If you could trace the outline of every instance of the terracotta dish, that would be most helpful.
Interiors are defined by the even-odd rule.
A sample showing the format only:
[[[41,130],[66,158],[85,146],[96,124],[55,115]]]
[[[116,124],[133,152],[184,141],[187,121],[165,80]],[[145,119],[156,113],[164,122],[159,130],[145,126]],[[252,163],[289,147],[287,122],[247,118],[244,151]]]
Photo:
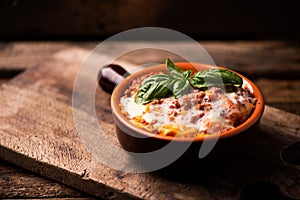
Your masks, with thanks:
[[[121,112],[120,103],[120,98],[124,95],[124,91],[129,87],[134,79],[150,72],[160,72],[167,73],[165,64],[155,66],[146,68],[127,77],[120,82],[114,90],[111,97],[111,108],[116,124],[117,135],[120,143],[125,150],[136,152],[149,152],[160,148],[172,140],[178,143],[192,142],[198,146],[202,144],[204,138],[209,139],[215,139],[219,137],[219,140],[215,147],[222,146],[222,141],[230,141],[224,148],[231,148],[232,144],[238,143],[241,144],[238,140],[238,135],[245,135],[246,130],[254,126],[258,122],[264,111],[264,102],[263,95],[255,84],[245,77],[235,72],[237,74],[243,79],[243,84],[246,84],[250,91],[257,100],[254,111],[248,119],[240,125],[230,130],[223,132],[219,135],[213,134],[208,134],[202,137],[188,138],[182,138],[157,135],[137,127],[130,123]],[[206,64],[194,63],[189,63],[184,62],[180,63],[174,63],[183,70],[192,70],[192,72],[210,69],[212,67]],[[131,134],[127,134],[128,130]],[[222,152],[225,149],[221,149]],[[138,137],[143,136],[144,138]]]

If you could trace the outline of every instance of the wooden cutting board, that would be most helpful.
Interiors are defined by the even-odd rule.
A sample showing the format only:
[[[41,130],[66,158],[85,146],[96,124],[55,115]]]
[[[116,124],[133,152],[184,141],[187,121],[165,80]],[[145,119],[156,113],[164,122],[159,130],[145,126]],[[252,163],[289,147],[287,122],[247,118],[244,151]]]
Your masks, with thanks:
[[[72,117],[72,90],[75,77],[81,63],[89,53],[83,49],[71,48],[57,53],[51,58],[45,61],[41,65],[28,70],[6,84],[2,85],[0,91],[0,155],[3,159],[47,177],[96,196],[106,199],[128,199],[132,198],[145,199],[246,199],[259,191],[268,195],[283,196],[294,198],[300,198],[300,163],[299,159],[300,145],[300,117],[271,107],[267,106],[260,123],[255,130],[258,136],[252,149],[236,163],[232,163],[230,167],[216,173],[207,173],[201,170],[197,171],[176,172],[164,170],[150,173],[133,174],[116,171],[98,162],[87,150],[77,134]],[[114,122],[110,113],[109,100],[110,96],[98,88],[96,95],[102,101],[96,101],[96,108],[100,113],[98,117],[102,124],[111,130],[110,140],[117,142],[114,132]],[[82,111],[77,109],[83,114],[87,123],[91,118]],[[125,62],[121,63],[129,69],[135,66]]]

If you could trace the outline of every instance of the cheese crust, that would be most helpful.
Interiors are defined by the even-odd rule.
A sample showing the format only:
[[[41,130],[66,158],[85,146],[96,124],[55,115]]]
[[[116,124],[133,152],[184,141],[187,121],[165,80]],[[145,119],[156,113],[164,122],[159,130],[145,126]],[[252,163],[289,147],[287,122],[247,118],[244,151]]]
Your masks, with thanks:
[[[134,99],[140,84],[143,80],[153,74],[148,74],[133,81],[132,85],[126,90],[120,101],[120,108],[127,119],[135,126],[146,130],[153,133],[165,136],[188,137],[188,138],[195,137],[205,134],[219,134],[223,132],[234,128],[238,126],[248,119],[255,107],[256,100],[247,87],[235,88],[235,91],[228,93],[217,87],[211,87],[204,91],[202,91],[195,89],[189,93],[177,99],[171,97],[155,100],[145,105],[135,103]]]

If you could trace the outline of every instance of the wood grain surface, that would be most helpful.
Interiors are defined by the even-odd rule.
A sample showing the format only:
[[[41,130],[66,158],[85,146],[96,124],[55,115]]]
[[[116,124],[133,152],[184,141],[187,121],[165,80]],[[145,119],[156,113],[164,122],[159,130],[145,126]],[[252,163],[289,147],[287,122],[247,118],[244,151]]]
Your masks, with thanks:
[[[123,199],[132,198],[161,199],[196,199],[200,197],[207,199],[237,199],[248,185],[260,181],[267,181],[275,184],[281,189],[282,195],[297,199],[300,195],[299,174],[299,166],[291,165],[283,162],[280,158],[280,152],[288,146],[299,141],[300,117],[268,106],[256,131],[260,134],[259,140],[249,155],[230,169],[206,176],[201,173],[195,173],[174,174],[166,171],[143,174],[131,174],[115,171],[99,163],[90,154],[83,145],[78,136],[74,127],[72,116],[71,97],[74,78],[82,61],[88,53],[87,49],[96,44],[90,43],[80,48],[73,44],[61,44],[63,48],[55,48],[49,44],[53,50],[50,54],[40,55],[40,63],[35,65],[31,64],[26,71],[15,78],[1,85],[0,146],[1,158],[54,180],[64,183],[80,190],[102,198],[119,198]],[[272,63],[267,65],[265,69],[259,69],[259,74],[262,78],[255,79],[259,86],[265,90],[267,102],[278,104],[288,103],[294,105],[299,105],[299,74],[293,74],[288,71],[299,71],[295,54],[300,49],[292,47],[286,51],[294,53],[288,54],[290,59],[278,56],[277,60],[268,59]],[[278,42],[272,42],[264,45],[259,42],[255,45],[232,42],[232,47],[238,44],[242,47],[235,51],[246,56],[243,46],[265,50],[266,46],[271,48],[286,44]],[[250,59],[245,66],[236,64],[234,68],[251,76],[255,76],[256,70],[251,64],[257,62],[258,69],[264,64]],[[125,66],[133,66],[142,62],[137,55],[126,55],[118,61]],[[10,68],[19,69],[17,61],[13,61],[10,56],[6,57],[3,52],[1,56],[8,59],[2,59],[1,69],[6,69]],[[97,101],[96,109],[108,109],[109,96],[99,89],[96,94],[102,96],[102,101]],[[99,117],[103,124],[113,130],[112,117],[108,114]],[[221,42],[219,48],[223,51],[233,51],[229,44]],[[273,86],[281,88],[285,93],[286,98],[278,97]],[[226,66],[225,61],[227,57],[220,55],[217,64]],[[82,194],[73,193],[61,189],[62,193],[80,198]],[[281,69],[278,63],[281,58],[283,63],[288,63],[286,70]],[[215,42],[207,43],[208,51],[213,51]],[[287,72],[284,76],[294,80],[288,81],[278,75]],[[147,57],[150,61],[160,59],[155,54],[152,58]],[[12,44],[5,44],[4,49]],[[274,75],[267,75],[272,70]],[[111,135],[112,140],[116,140],[115,136]],[[260,168],[256,169],[259,162]],[[27,63],[33,63],[34,59]],[[89,121],[89,115],[85,120]],[[33,46],[37,44],[28,44]]]
[[[2,160],[0,162],[0,169],[1,173],[0,184],[1,185],[0,196],[2,198],[52,198],[87,198],[89,195],[73,190],[66,186],[38,176],[31,172],[22,170],[14,165],[14,169],[10,164],[6,163]]]

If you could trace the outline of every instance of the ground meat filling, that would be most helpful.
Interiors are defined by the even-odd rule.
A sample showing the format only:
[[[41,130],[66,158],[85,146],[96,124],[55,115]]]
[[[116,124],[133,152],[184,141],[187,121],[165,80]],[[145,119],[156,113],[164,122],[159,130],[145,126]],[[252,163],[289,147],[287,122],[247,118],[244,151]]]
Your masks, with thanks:
[[[171,97],[155,100],[145,105],[135,104],[134,99],[140,84],[146,78],[156,73],[150,73],[134,80],[129,88],[125,91],[120,104],[123,113],[131,123],[138,127],[145,129],[153,133],[168,136],[191,137],[196,137],[203,134],[208,134],[221,133],[236,127],[248,119],[255,106],[256,100],[247,88],[236,88],[231,92],[226,92],[217,87],[212,87],[204,91],[195,89],[189,93],[177,99],[173,97]]]

